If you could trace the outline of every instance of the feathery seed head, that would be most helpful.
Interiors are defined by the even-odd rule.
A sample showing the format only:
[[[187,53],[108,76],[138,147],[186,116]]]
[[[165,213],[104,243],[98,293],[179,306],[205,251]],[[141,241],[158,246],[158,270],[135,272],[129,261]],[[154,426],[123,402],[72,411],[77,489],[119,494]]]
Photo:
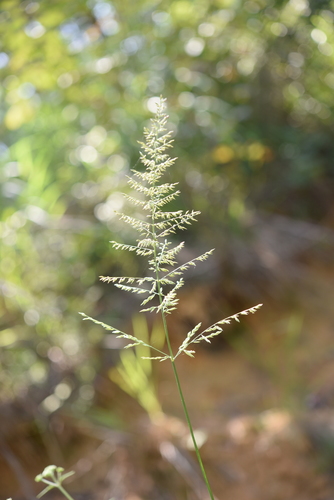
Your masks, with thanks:
[[[135,217],[124,214],[119,214],[121,219],[140,233],[135,245],[111,242],[114,249],[133,252],[140,256],[148,258],[149,271],[152,275],[141,278],[129,277],[101,277],[101,281],[113,283],[117,287],[124,291],[147,296],[141,301],[141,306],[147,306],[141,312],[161,313],[163,318],[176,308],[178,302],[177,293],[184,283],[182,276],[188,269],[207,259],[212,254],[213,249],[181,265],[177,265],[177,258],[185,243],[176,244],[167,238],[179,230],[184,230],[195,221],[200,212],[193,210],[186,210],[168,211],[164,209],[167,204],[175,199],[181,192],[176,189],[177,183],[162,183],[162,178],[167,169],[173,165],[176,159],[168,156],[166,150],[172,147],[171,132],[167,131],[166,125],[168,117],[165,112],[165,105],[166,99],[160,98],[155,116],[151,121],[151,127],[143,130],[145,141],[139,143],[141,147],[140,158],[145,169],[141,171],[132,169],[133,175],[128,178],[128,185],[141,197],[127,196],[128,200],[134,205],[140,207],[144,213],[142,218]],[[200,324],[190,331],[175,356],[171,354],[166,354],[152,346],[149,346],[160,354],[156,359],[164,360],[169,359],[173,360],[182,353],[192,356],[194,352],[188,349],[190,344],[198,343],[203,340],[207,342],[223,331],[221,325],[228,324],[233,320],[238,321],[240,316],[256,312],[262,304],[256,306],[219,321],[199,333]],[[121,337],[133,341],[128,347],[142,344],[147,346],[143,341],[84,315],[84,319],[88,319]]]

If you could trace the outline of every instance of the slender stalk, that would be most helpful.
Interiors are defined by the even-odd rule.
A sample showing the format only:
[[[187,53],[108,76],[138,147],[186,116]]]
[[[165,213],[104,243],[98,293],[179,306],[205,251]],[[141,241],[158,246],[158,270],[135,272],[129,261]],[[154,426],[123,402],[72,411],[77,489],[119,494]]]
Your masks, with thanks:
[[[211,500],[214,500],[214,496],[208,479],[206,473],[202,460],[193,429],[185,400],[181,386],[172,350],[170,346],[169,336],[166,321],[165,315],[162,313],[164,328],[168,347],[170,351],[172,367],[175,378],[178,391],[181,400],[187,423],[192,440],[197,458],[209,495]]]
[[[204,466],[202,460],[195,436],[187,407],[181,386],[175,362],[174,355],[171,344],[165,313],[162,308],[161,313],[165,336],[171,361],[173,371],[179,395],[181,400],[187,423],[192,440],[199,465],[211,500],[215,500]],[[162,304],[162,296],[156,250],[156,244],[154,247],[154,255],[157,289],[159,297],[160,305]],[[158,243],[155,228],[154,210],[152,216],[152,236],[157,245]]]
[[[69,500],[74,500],[72,496],[59,484],[58,483],[57,487],[65,497]]]
[[[191,422],[186,404],[181,387],[175,363],[175,361],[172,361],[172,366],[177,386],[180,397],[187,422],[193,443],[196,454],[200,467],[207,489],[211,500],[214,500],[214,496],[208,479],[206,473],[202,460],[198,446],[196,440]]]

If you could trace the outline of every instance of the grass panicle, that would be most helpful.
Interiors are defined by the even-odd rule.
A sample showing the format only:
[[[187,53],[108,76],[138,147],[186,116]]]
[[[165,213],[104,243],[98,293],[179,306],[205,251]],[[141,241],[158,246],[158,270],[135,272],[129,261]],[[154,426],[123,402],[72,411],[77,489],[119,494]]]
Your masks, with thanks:
[[[153,275],[142,277],[117,277],[101,276],[100,281],[112,283],[123,291],[146,296],[140,305],[145,306],[140,312],[154,312],[166,316],[176,309],[178,301],[177,292],[184,284],[183,273],[209,257],[214,252],[214,248],[180,265],[177,262],[177,257],[184,247],[184,241],[177,244],[166,238],[179,230],[185,230],[186,226],[195,221],[200,212],[193,210],[166,211],[162,209],[180,194],[176,183],[162,183],[161,179],[167,169],[174,165],[176,158],[172,158],[166,153],[172,146],[171,132],[166,129],[168,117],[165,113],[165,99],[160,99],[155,117],[151,121],[151,129],[144,129],[145,142],[140,142],[141,149],[140,156],[145,171],[132,170],[133,176],[128,178],[129,185],[141,198],[128,195],[125,196],[133,205],[141,207],[144,213],[142,219],[137,218],[121,213],[120,218],[138,231],[140,237],[136,240],[136,245],[132,245],[111,241],[112,247],[118,250],[134,252],[139,256],[148,258],[149,271]],[[194,354],[187,348],[192,344],[196,344],[202,341],[208,342],[223,331],[222,325],[229,324],[232,320],[239,321],[239,316],[253,313],[262,306],[261,304],[219,321],[199,333],[200,324],[190,331],[174,356],[171,352],[160,352],[160,360],[173,360],[181,354]],[[82,313],[84,318],[102,326],[118,336],[132,341],[131,346],[142,344],[142,340],[96,320]],[[154,346],[150,346],[152,350],[157,350]]]

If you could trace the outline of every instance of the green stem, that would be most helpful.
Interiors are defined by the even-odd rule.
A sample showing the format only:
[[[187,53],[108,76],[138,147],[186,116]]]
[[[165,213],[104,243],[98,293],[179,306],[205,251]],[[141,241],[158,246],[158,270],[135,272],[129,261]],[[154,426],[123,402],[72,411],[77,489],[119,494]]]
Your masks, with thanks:
[[[174,361],[172,361],[172,366],[175,378],[179,393],[182,403],[183,408],[186,418],[188,426],[191,436],[196,454],[200,467],[207,489],[211,500],[214,500],[214,496],[208,479],[206,473],[201,457],[192,426],[188,411],[183,394],[180,383],[176,366]]]
[[[215,500],[209,481],[207,477],[200,453],[196,440],[187,407],[181,386],[171,346],[170,341],[166,320],[164,313],[162,311],[162,316],[165,333],[167,343],[170,354],[173,371],[175,377],[176,383],[188,426],[194,447],[198,462],[209,494],[211,500]]]
[[[57,484],[58,489],[59,489],[64,496],[69,500],[74,500],[72,496],[63,488],[61,484]]]
[[[195,451],[206,486],[211,500],[215,500],[210,484],[208,480],[204,466],[201,457],[194,433],[189,414],[183,393],[180,382],[176,366],[173,352],[171,344],[167,324],[166,317],[162,309],[161,313],[166,340],[169,352],[172,365],[173,372],[175,377],[177,387],[182,404],[188,426],[194,447]],[[162,304],[162,296],[158,269],[156,266],[156,275],[157,289],[159,297],[160,305]],[[153,234],[155,237],[154,219],[153,217]],[[154,247],[154,257],[156,262],[156,247]]]

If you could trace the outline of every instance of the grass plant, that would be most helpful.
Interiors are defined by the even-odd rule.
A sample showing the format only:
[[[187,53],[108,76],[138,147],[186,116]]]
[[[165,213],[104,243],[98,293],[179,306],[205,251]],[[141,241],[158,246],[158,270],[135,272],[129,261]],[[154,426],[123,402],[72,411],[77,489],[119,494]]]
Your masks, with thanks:
[[[155,116],[151,121],[151,128],[144,130],[145,142],[140,143],[141,147],[140,159],[144,167],[142,171],[132,170],[133,175],[128,179],[129,186],[135,192],[135,196],[126,195],[127,200],[144,214],[140,218],[120,213],[120,218],[138,232],[139,237],[134,244],[126,244],[114,241],[111,242],[114,248],[121,251],[132,252],[147,259],[149,274],[143,277],[100,277],[103,282],[112,283],[121,290],[143,296],[140,313],[153,313],[161,315],[167,347],[166,351],[142,338],[127,333],[81,313],[85,320],[90,320],[116,335],[129,341],[125,348],[142,347],[150,350],[154,355],[144,355],[143,359],[163,361],[168,360],[171,364],[185,416],[198,461],[210,499],[215,499],[208,479],[196,440],[177,370],[176,359],[183,354],[193,357],[195,353],[192,346],[203,341],[208,342],[223,331],[223,325],[229,324],[232,320],[240,321],[240,316],[254,313],[262,304],[257,305],[217,322],[205,329],[201,329],[201,323],[197,324],[188,334],[175,353],[172,348],[168,327],[167,318],[178,305],[178,291],[184,284],[183,274],[190,268],[207,259],[213,253],[212,249],[187,262],[179,264],[177,258],[184,246],[184,242],[175,243],[171,236],[178,230],[185,230],[201,212],[193,210],[166,211],[166,206],[180,194],[176,183],[163,182],[162,178],[168,168],[173,166],[176,158],[171,158],[166,151],[172,147],[171,133],[166,127],[168,117],[165,112],[165,99],[160,98]]]
[[[195,352],[192,346],[203,341],[210,343],[212,338],[222,333],[224,325],[228,325],[233,320],[239,322],[241,316],[257,312],[262,303],[216,322],[206,329],[201,329],[201,323],[197,324],[188,334],[177,350],[173,351],[169,334],[167,318],[178,305],[178,291],[184,284],[183,274],[190,268],[205,260],[213,253],[212,249],[184,263],[179,264],[177,258],[184,246],[184,242],[176,243],[171,237],[179,230],[185,230],[201,212],[193,210],[168,211],[164,208],[180,194],[176,183],[161,182],[163,175],[174,163],[177,158],[171,158],[166,152],[172,145],[171,133],[166,127],[168,117],[165,112],[165,99],[160,98],[155,116],[151,121],[151,128],[144,130],[145,142],[140,143],[141,147],[140,159],[144,167],[143,171],[132,170],[133,175],[127,180],[136,196],[125,195],[130,203],[142,210],[143,216],[139,218],[121,213],[120,218],[140,234],[134,245],[111,241],[116,250],[134,252],[148,261],[148,275],[143,277],[99,277],[104,282],[112,283],[121,290],[143,296],[140,312],[157,314],[161,316],[167,349],[163,351],[163,345],[159,336],[147,336],[147,324],[136,322],[132,335],[81,313],[84,319],[99,325],[119,337],[129,341],[125,349],[134,348],[133,355],[121,357],[121,364],[118,370],[118,383],[123,385],[125,390],[138,398],[142,405],[149,413],[160,410],[160,404],[148,396],[152,389],[150,380],[153,360],[170,362],[194,448],[210,500],[215,500],[200,453],[177,371],[176,359],[183,354],[194,358]],[[74,500],[62,486],[62,482],[74,472],[65,473],[63,468],[50,465],[35,480],[44,483],[48,486],[37,496],[41,497],[53,488],[58,488],[68,500]],[[140,372],[142,381],[140,385],[130,377],[137,377]],[[143,363],[137,362],[141,356]]]

